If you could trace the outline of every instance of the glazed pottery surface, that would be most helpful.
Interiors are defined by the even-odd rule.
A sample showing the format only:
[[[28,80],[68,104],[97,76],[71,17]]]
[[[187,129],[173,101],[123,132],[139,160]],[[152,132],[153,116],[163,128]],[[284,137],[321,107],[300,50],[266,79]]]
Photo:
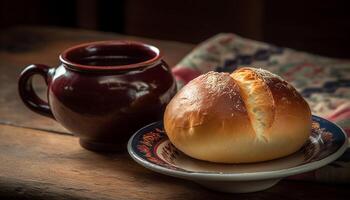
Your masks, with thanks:
[[[60,56],[61,64],[55,68],[50,68],[44,65],[38,64],[28,66],[22,73],[19,79],[19,92],[23,101],[31,110],[54,119],[80,138],[80,142],[83,147],[93,150],[118,150],[124,146],[131,135],[141,127],[154,121],[160,120],[167,104],[176,92],[176,85],[168,65],[162,60],[159,50],[152,46],[140,43],[127,41],[104,41],[79,45],[66,50]],[[48,87],[48,103],[41,100],[34,92],[31,81],[33,75],[40,75],[44,77]]]

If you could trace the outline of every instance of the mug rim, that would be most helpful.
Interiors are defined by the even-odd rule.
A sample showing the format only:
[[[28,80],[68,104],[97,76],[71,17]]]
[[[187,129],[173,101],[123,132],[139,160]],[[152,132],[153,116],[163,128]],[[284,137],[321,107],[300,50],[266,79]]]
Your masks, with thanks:
[[[71,47],[65,50],[61,53],[59,57],[60,61],[64,64],[69,68],[72,68],[78,70],[99,71],[110,70],[114,70],[118,71],[123,70],[128,70],[138,68],[146,67],[154,64],[158,61],[161,60],[162,56],[161,51],[157,47],[141,42],[137,41],[125,40],[106,40],[104,41],[88,42],[79,44]],[[68,54],[73,51],[91,46],[96,46],[99,45],[134,45],[144,47],[148,50],[156,54],[152,58],[139,62],[130,64],[122,65],[107,65],[109,66],[101,65],[86,65],[75,62],[67,58]]]

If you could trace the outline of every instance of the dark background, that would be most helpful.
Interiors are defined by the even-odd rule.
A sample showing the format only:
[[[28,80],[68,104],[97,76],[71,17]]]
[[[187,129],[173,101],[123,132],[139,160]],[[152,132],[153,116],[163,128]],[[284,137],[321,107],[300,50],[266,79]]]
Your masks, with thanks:
[[[0,30],[20,25],[32,25],[57,26],[88,29],[161,39],[173,40],[192,43],[197,43],[215,34],[222,32],[232,32],[248,38],[269,42],[274,44],[334,57],[350,58],[350,4],[345,0],[327,0],[323,1],[309,0],[302,1],[298,0],[290,1],[272,0],[147,0],[51,0],[0,0]]]

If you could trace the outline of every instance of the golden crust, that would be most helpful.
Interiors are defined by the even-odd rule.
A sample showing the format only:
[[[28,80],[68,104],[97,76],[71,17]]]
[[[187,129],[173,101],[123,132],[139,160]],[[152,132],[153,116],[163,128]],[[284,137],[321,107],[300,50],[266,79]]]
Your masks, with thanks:
[[[267,141],[269,137],[265,134],[272,125],[274,120],[275,114],[275,109],[274,100],[270,90],[263,78],[263,76],[250,68],[241,68],[230,75],[236,82],[240,88],[242,97],[246,107],[250,120],[251,124],[258,139]]]
[[[211,72],[198,77],[182,88],[167,106],[164,116],[164,126],[169,139],[176,147],[189,156],[202,160],[224,163],[243,163],[270,160],[288,155],[296,151],[302,146],[309,136],[311,128],[311,113],[307,104],[297,91],[289,84],[278,77],[266,71],[252,68],[243,68],[231,74]],[[252,111],[256,106],[265,113],[261,117]],[[260,124],[259,120],[268,125],[257,132],[256,126]],[[245,80],[251,80],[252,86],[248,87],[242,86]],[[253,95],[253,101],[249,101],[249,95]]]

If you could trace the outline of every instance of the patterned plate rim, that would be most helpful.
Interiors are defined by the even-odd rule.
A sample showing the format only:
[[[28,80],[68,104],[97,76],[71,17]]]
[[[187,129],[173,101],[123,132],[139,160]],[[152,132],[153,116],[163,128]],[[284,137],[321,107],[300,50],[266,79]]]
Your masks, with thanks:
[[[313,119],[315,119],[324,123],[330,124],[338,128],[344,137],[344,140],[340,148],[333,153],[322,159],[317,161],[313,161],[294,167],[279,170],[271,171],[258,172],[238,173],[216,173],[196,172],[192,172],[178,169],[174,168],[169,168],[150,162],[136,154],[132,146],[135,136],[140,134],[146,129],[153,126],[158,123],[160,123],[159,121],[150,124],[140,129],[129,139],[127,147],[129,153],[132,158],[138,163],[146,168],[159,173],[172,176],[186,179],[197,180],[234,180],[238,181],[261,180],[266,179],[281,178],[302,173],[314,170],[321,167],[326,165],[335,160],[339,157],[346,151],[348,144],[348,138],[346,134],[343,129],[336,124],[325,119],[324,118],[313,115]]]

